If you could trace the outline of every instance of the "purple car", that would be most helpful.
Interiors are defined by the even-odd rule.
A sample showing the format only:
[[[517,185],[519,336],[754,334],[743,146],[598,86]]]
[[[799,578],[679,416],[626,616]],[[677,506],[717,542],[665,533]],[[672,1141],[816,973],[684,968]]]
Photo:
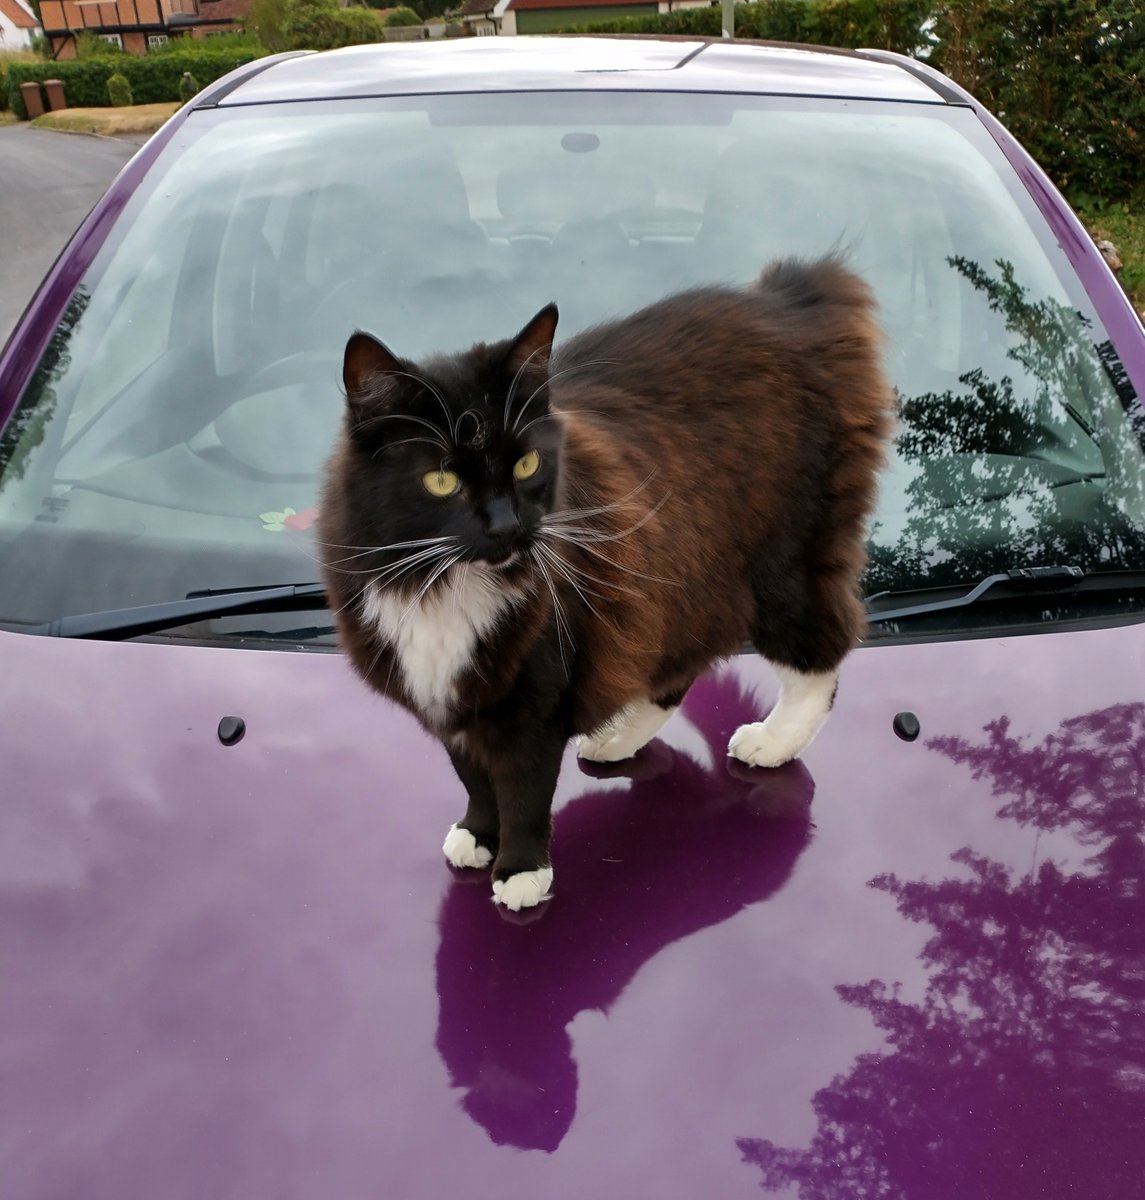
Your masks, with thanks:
[[[126,167],[51,271],[0,358],[0,1188],[2,1200],[299,1200],[532,1196],[732,1200],[769,1192],[811,1200],[1132,1199],[1145,1183],[1145,331],[1076,216],[1005,129],[948,80],[909,58],[716,41],[524,38],[362,47],[252,62],[195,97]],[[464,801],[445,752],[408,714],[367,691],[339,652],[318,579],[313,529],[321,471],[341,414],[340,365],[347,336],[364,328],[408,358],[504,336],[552,299],[561,306],[560,337],[697,283],[749,281],[772,258],[836,251],[875,288],[901,413],[870,541],[868,640],[846,660],[833,716],[801,760],[767,771],[727,760],[728,734],[774,704],[778,684],[756,654],[739,656],[698,682],[660,738],[630,761],[590,769],[568,751],[554,809],[555,899],[521,919],[492,904],[486,873],[450,873],[438,847]]]

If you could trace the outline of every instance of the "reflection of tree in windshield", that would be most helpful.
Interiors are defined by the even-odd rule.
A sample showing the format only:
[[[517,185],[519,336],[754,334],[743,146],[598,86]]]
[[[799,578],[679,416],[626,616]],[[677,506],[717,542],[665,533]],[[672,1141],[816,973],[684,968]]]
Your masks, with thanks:
[[[889,1044],[882,1052],[865,1054],[813,1098],[819,1130],[806,1150],[786,1149],[753,1137],[737,1142],[746,1160],[760,1169],[765,1190],[794,1186],[805,1200],[957,1196],[1118,1198],[1138,1195],[1145,1172],[1145,845],[1145,704],[1123,704],[1067,721],[1038,746],[1011,736],[1005,718],[988,725],[983,745],[948,737],[933,739],[928,746],[991,783],[994,796],[1005,799],[997,815],[1038,831],[1030,867],[1022,874],[967,847],[951,856],[965,871],[955,879],[909,882],[888,874],[870,883],[893,897],[904,918],[934,926],[921,957],[930,972],[924,997],[915,1003],[881,980],[836,989],[846,1003],[867,1010]],[[1038,846],[1043,833],[1093,851],[1084,861],[1067,867]]]
[[[978,365],[958,375],[958,386],[901,399],[897,457],[914,469],[906,488],[909,516],[896,542],[883,542],[875,529],[866,584],[868,591],[955,584],[1014,567],[1061,564],[1108,570],[1145,566],[1145,422],[1128,376],[1109,342],[1095,346],[1087,319],[1054,299],[1030,300],[1009,263],[999,259],[995,276],[967,259],[955,257],[947,261],[1003,320],[1013,369],[993,377]]]
[[[20,404],[0,437],[0,487],[23,477],[30,454],[42,441],[56,407],[57,400],[54,383],[63,377],[70,365],[70,345],[72,334],[89,303],[90,295],[81,285],[72,296],[44,353]]]

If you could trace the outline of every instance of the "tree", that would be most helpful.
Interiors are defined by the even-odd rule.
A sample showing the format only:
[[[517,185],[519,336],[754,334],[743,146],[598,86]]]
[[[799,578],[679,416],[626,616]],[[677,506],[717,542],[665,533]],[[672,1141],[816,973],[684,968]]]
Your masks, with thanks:
[[[335,0],[287,0],[285,32],[289,48],[320,50],[383,40],[382,27],[373,10],[362,8],[339,8]]]
[[[272,53],[278,53],[291,48],[290,38],[287,29],[291,0],[251,0],[246,17],[246,27],[255,34],[264,47]]]
[[[422,23],[421,18],[413,9],[405,6],[399,6],[385,16],[381,21],[386,28],[395,27],[415,26]]]

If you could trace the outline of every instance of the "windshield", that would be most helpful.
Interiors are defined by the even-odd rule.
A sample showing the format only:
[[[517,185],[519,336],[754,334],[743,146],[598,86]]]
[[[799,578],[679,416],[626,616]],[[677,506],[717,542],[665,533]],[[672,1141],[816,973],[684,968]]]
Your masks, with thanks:
[[[299,582],[317,578],[312,532],[322,468],[341,413],[340,364],[347,336],[365,328],[404,357],[459,349],[478,339],[506,337],[551,299],[561,306],[560,336],[698,283],[748,281],[774,256],[842,250],[879,297],[889,373],[901,399],[901,422],[872,532],[867,592],[953,584],[1017,567],[1064,563],[1094,569],[1145,568],[1141,409],[1106,335],[1044,223],[970,110],[933,105],[645,93],[538,93],[287,104],[194,112],[136,194],[80,285],[0,444],[0,622],[42,622],[70,613],[169,601],[202,589]],[[296,635],[298,615],[207,621],[182,636]]]

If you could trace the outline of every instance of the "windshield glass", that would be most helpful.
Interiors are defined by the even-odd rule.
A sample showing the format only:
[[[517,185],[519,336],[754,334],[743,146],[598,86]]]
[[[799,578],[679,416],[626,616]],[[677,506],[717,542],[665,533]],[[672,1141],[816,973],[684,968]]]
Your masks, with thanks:
[[[560,304],[560,337],[696,283],[748,281],[773,257],[842,250],[879,296],[889,373],[901,399],[901,424],[872,533],[867,592],[952,584],[1015,567],[1066,563],[1089,569],[1145,568],[1141,409],[1107,337],[1044,223],[970,110],[934,105],[668,94],[539,93],[288,104],[194,112],[132,200],[80,285],[0,444],[0,621],[11,624],[182,598],[190,591],[316,579],[312,529],[322,466],[341,416],[340,363],[347,336],[361,327],[409,358],[509,335],[550,299]],[[182,635],[297,634],[298,615],[206,622]]]

